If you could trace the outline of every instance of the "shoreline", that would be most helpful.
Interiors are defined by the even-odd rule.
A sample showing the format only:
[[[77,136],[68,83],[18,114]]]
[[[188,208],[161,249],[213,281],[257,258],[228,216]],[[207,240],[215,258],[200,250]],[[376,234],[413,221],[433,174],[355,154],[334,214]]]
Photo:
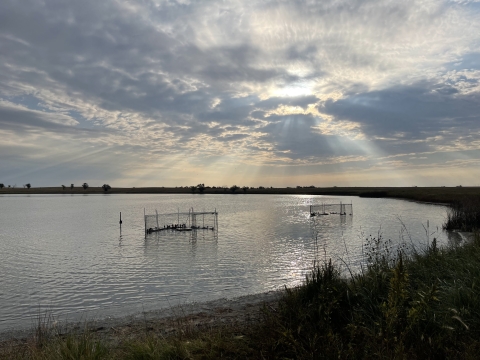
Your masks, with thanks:
[[[119,337],[135,338],[139,336],[144,336],[146,332],[154,332],[165,337],[173,335],[185,328],[201,329],[206,327],[211,328],[221,326],[245,323],[258,320],[263,305],[267,304],[272,307],[280,298],[283,290],[277,290],[262,293],[252,294],[231,298],[223,298],[202,302],[195,302],[164,308],[135,313],[120,317],[109,317],[101,319],[88,319],[84,321],[62,322],[57,323],[54,319],[45,322],[43,331],[52,332],[57,336],[62,336],[87,330],[95,333],[109,342],[115,343]],[[36,323],[29,329],[13,329],[0,332],[0,349],[5,347],[24,343],[35,337],[38,329],[38,319]]]

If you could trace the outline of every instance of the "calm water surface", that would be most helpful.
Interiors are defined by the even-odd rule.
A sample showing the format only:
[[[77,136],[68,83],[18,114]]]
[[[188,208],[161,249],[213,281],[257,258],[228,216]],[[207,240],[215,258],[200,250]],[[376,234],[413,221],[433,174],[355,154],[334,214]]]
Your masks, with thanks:
[[[427,221],[430,240],[435,236],[441,245],[454,240],[454,235],[440,230],[446,215],[446,207],[389,199],[367,199],[352,197],[229,194],[223,195],[63,195],[0,196],[0,331],[31,326],[39,311],[48,310],[61,319],[74,320],[122,316],[148,310],[192,302],[233,297],[272,290],[300,283],[315,259],[344,259],[352,269],[358,268],[362,258],[362,245],[369,235],[391,239],[394,246],[403,241],[421,247],[427,243]],[[217,237],[210,231],[191,233],[155,233],[144,237],[144,207],[148,214],[182,211],[188,211],[192,206],[196,210],[219,211]],[[309,218],[310,204],[335,203],[353,203],[354,216],[333,215]],[[118,222],[121,211],[123,223],[121,233]]]

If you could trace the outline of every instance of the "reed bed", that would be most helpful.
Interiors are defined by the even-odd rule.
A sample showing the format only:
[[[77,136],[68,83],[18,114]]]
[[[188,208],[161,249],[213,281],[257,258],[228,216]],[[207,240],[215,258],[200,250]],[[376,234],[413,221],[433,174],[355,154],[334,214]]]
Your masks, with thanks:
[[[447,219],[444,225],[444,229],[449,230],[457,230],[471,232],[480,229],[480,196],[474,196],[472,197],[465,198],[456,201],[451,205],[447,214]]]

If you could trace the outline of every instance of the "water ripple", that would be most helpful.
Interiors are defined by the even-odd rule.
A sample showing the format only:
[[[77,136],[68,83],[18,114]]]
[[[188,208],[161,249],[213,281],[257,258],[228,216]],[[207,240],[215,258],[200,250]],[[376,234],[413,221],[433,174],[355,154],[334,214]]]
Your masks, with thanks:
[[[338,202],[339,199],[317,196],[230,195],[160,195],[66,196],[1,196],[0,219],[0,286],[0,330],[30,326],[40,311],[51,311],[54,315],[72,320],[80,319],[88,314],[96,316],[122,316],[129,313],[193,301],[202,301],[266,291],[300,283],[314,261],[328,259],[350,261],[353,268],[360,265],[362,245],[368,235],[380,233],[398,243],[407,240],[420,245],[428,241],[424,229],[427,222],[440,244],[448,242],[448,235],[440,230],[445,214],[443,207],[386,199],[341,198],[344,203],[354,202],[354,217],[327,216],[310,218],[309,205],[325,202]],[[157,233],[143,237],[143,212],[174,212],[191,207],[209,210],[215,208],[219,211],[219,229],[216,237],[210,232],[198,232],[196,237],[186,233]],[[121,234],[118,224],[118,215],[121,210],[123,222]],[[17,219],[26,219],[19,228]],[[408,237],[400,221],[407,225]]]

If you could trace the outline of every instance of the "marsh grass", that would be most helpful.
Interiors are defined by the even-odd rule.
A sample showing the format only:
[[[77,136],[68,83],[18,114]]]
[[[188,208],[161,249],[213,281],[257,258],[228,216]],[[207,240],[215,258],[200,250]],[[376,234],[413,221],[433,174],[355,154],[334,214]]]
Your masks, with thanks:
[[[451,205],[447,213],[447,218],[443,227],[447,230],[457,230],[471,232],[480,229],[480,196],[473,196],[456,201]]]

